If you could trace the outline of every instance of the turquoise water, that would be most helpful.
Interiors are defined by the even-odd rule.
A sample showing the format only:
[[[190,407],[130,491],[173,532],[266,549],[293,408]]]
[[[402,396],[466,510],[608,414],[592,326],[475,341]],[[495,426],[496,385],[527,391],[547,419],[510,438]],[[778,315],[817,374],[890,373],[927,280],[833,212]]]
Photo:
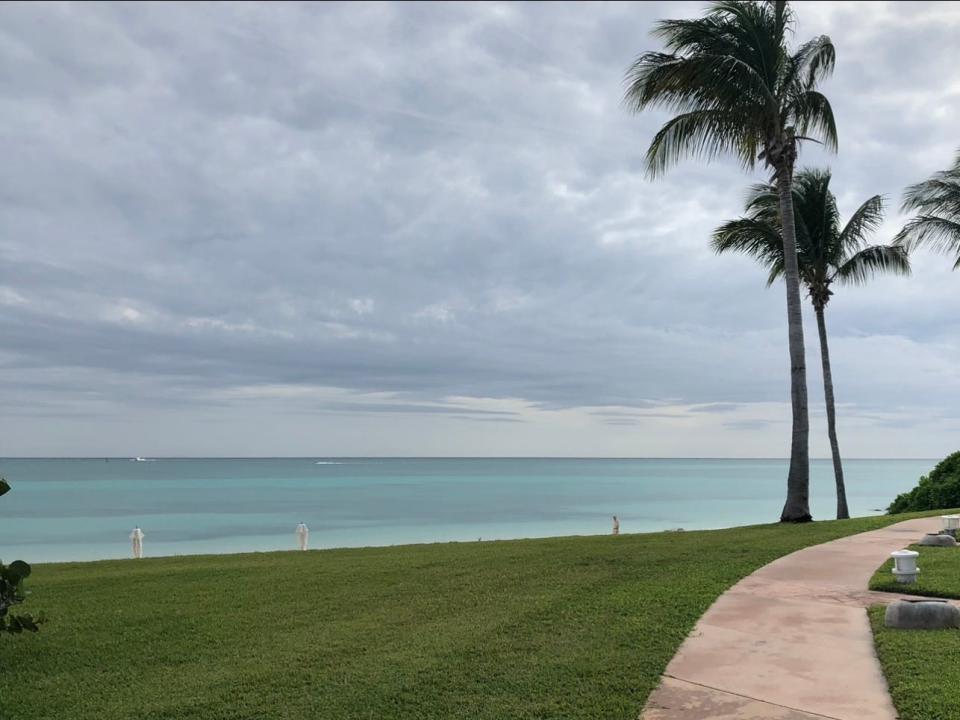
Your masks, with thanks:
[[[309,525],[312,548],[608,533],[613,513],[620,516],[622,533],[678,528],[701,529],[776,521],[783,503],[787,462],[781,460],[643,459],[160,459],[143,463],[122,459],[0,459],[0,473],[14,488],[0,500],[0,557],[34,562],[128,557],[130,530],[137,524],[145,531],[144,551],[147,556],[294,549],[294,528],[301,519]],[[928,460],[847,460],[845,468],[851,514],[866,515],[886,507],[896,494],[908,489],[936,463]],[[831,464],[826,460],[811,462],[811,507],[816,519],[831,518],[835,505]]]

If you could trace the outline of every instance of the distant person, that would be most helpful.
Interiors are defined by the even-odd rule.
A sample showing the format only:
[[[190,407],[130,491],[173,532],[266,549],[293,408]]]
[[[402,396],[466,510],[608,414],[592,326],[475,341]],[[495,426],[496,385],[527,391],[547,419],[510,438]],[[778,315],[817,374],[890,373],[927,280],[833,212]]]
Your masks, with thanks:
[[[299,549],[303,551],[307,550],[309,535],[309,529],[305,523],[301,522],[296,526],[296,534],[298,541]]]
[[[135,559],[139,559],[143,557],[143,540],[145,536],[142,530],[137,525],[130,534],[132,545],[133,556]]]
[[[612,532],[613,535],[620,535],[620,523],[618,517],[614,515],[613,517]]]

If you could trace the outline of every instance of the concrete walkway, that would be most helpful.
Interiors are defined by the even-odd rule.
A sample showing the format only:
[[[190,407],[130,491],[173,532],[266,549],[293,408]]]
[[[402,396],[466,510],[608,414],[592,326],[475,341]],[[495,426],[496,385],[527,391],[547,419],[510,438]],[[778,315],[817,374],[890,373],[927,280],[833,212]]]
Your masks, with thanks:
[[[895,720],[897,716],[876,656],[865,607],[880,602],[886,603],[898,596],[867,591],[870,576],[891,552],[917,542],[924,533],[939,530],[939,517],[908,521],[801,550],[766,565],[725,592],[702,617],[666,669],[661,685],[651,694],[641,720]]]

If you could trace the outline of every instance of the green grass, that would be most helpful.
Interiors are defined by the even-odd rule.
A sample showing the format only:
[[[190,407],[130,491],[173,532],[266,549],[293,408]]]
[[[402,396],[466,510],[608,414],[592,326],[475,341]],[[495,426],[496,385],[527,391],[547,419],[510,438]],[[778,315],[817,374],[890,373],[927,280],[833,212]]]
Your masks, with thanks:
[[[876,648],[896,707],[902,720],[956,720],[960,715],[960,665],[954,661],[960,652],[960,629],[928,631],[888,629],[883,624],[884,606],[875,606],[869,610]],[[914,544],[910,549],[919,551],[918,565],[921,571],[916,583],[906,585],[895,582],[891,572],[892,560],[884,563],[871,578],[870,589],[943,598],[960,598],[960,548],[923,547]]]
[[[884,606],[875,606],[869,610],[877,652],[890,688],[892,698],[901,720],[956,720],[960,715],[960,663],[955,662],[960,650],[960,630],[897,630],[884,627]]]
[[[24,610],[45,612],[50,620],[37,636],[0,637],[0,719],[5,720],[141,720],[448,719],[563,718],[635,719],[670,658],[698,618],[722,591],[757,568],[793,550],[912,517],[902,515],[796,525],[770,525],[706,532],[670,533],[298,552],[38,565],[30,582],[33,593]]]
[[[876,590],[944,598],[960,598],[960,548],[928,547],[913,545],[909,549],[919,552],[918,565],[920,572],[916,583],[902,584],[896,582],[892,573],[892,558],[879,567],[871,579],[869,589]]]

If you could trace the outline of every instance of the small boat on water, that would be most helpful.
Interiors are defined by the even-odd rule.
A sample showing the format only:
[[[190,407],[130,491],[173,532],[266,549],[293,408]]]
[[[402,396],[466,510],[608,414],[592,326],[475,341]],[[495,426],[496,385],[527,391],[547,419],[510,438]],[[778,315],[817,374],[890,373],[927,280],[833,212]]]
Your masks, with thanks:
[[[137,456],[139,457],[131,458],[131,461],[140,462],[149,462],[153,460],[151,459],[141,457]]]

